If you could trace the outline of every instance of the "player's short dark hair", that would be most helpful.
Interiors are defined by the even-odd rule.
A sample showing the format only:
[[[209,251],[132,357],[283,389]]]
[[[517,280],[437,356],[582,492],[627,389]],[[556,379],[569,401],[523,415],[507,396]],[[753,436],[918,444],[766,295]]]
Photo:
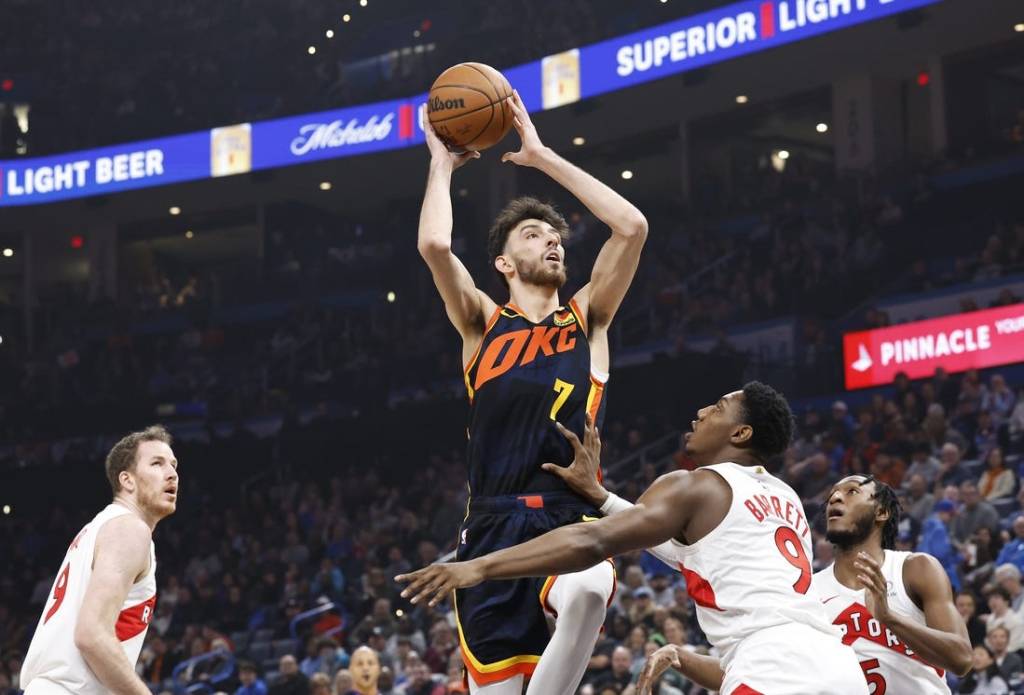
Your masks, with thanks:
[[[495,259],[503,253],[510,233],[518,224],[527,219],[538,219],[552,226],[565,238],[568,232],[568,224],[565,219],[554,206],[531,196],[523,196],[512,200],[498,213],[488,233],[488,261],[493,265]]]
[[[882,549],[895,549],[895,545],[898,535],[901,516],[901,507],[899,498],[896,492],[892,487],[868,474],[861,483],[861,487],[869,483],[874,483],[874,491],[873,498],[878,505],[889,512],[889,516],[882,530]]]
[[[744,385],[742,390],[743,396],[741,417],[745,423],[750,425],[753,431],[750,447],[761,459],[768,459],[784,452],[791,442],[795,425],[794,417],[786,398],[773,388],[759,381],[751,381]]]
[[[115,495],[121,490],[119,476],[121,472],[133,469],[137,461],[138,447],[142,442],[153,441],[159,441],[171,446],[173,440],[169,432],[162,425],[153,425],[142,430],[128,434],[115,444],[106,457],[105,466],[107,478]]]

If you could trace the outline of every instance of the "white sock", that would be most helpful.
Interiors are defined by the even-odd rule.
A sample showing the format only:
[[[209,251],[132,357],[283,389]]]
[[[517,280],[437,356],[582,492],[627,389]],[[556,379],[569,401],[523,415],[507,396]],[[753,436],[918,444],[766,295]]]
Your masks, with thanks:
[[[471,695],[522,695],[523,683],[523,675],[519,674],[511,677],[507,679],[482,686],[477,685],[471,676],[469,676],[469,690]]]
[[[525,695],[574,695],[588,664],[605,618],[606,608],[614,587],[614,572],[610,563],[602,562],[584,571],[559,576],[554,582],[548,594],[548,603],[557,615],[554,633],[538,664]]]

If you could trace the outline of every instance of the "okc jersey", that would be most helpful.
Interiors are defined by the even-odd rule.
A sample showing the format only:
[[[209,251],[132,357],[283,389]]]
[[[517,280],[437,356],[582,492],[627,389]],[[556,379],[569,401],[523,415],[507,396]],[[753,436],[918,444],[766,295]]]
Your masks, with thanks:
[[[843,642],[854,649],[869,684],[875,684],[874,693],[886,692],[890,695],[947,695],[951,692],[944,678],[944,671],[925,662],[887,628],[871,615],[865,605],[865,590],[848,588],[836,580],[833,564],[814,575],[814,582],[830,620],[841,629]],[[923,613],[908,595],[903,579],[903,564],[912,553],[885,550],[882,570],[888,589],[888,603],[892,611],[924,625],[926,621]]]
[[[539,466],[548,462],[568,467],[574,458],[573,447],[554,426],[555,419],[583,439],[586,412],[590,412],[597,423],[603,414],[601,407],[604,383],[592,374],[586,322],[574,300],[535,324],[511,303],[497,308],[487,324],[481,344],[465,369],[465,382],[471,403],[467,460],[471,495],[486,497],[529,493],[568,492],[567,486],[557,477],[543,471]]]
[[[107,691],[89,667],[74,643],[75,628],[91,574],[96,540],[102,526],[110,520],[132,512],[121,505],[110,504],[82,529],[72,542],[66,554],[24,660],[20,678],[21,685],[29,695],[70,692],[79,695],[104,695]],[[131,586],[115,626],[115,632],[129,661],[134,665],[138,660],[156,602],[155,551],[151,543],[150,564],[145,576]]]
[[[672,543],[676,550],[673,559],[685,578],[688,592],[695,604],[698,621],[708,640],[720,651],[723,668],[727,671],[738,645],[747,638],[773,627],[799,624],[812,628],[822,641],[838,642],[838,633],[828,620],[817,594],[812,589],[812,558],[811,533],[799,498],[789,486],[759,466],[747,467],[734,463],[719,463],[702,468],[722,476],[733,491],[729,512],[715,529],[691,545]],[[812,654],[818,646],[807,645]]]

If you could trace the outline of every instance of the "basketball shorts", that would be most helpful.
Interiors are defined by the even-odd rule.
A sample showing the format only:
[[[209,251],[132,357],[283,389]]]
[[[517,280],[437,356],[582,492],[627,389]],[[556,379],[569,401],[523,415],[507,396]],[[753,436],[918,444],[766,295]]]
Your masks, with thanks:
[[[796,623],[765,629],[741,641],[736,647],[726,666],[721,695],[868,695],[869,691],[864,675],[852,648],[842,644],[838,636],[827,635],[812,627]]]
[[[455,605],[460,643],[468,675],[479,685],[497,682],[519,674],[531,676],[549,640],[550,632],[545,612],[545,598],[555,577],[482,582],[473,588],[456,590]],[[468,514],[460,529],[456,560],[468,560],[530,540],[559,527],[600,517],[600,513],[573,494],[560,492],[534,495],[471,498]]]

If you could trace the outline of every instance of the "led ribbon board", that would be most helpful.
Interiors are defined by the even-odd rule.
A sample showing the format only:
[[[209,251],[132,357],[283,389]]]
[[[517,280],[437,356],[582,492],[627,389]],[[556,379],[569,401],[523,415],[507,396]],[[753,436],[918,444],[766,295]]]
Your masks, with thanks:
[[[402,99],[255,123],[231,125],[211,130],[53,156],[0,161],[0,206],[36,204],[235,174],[329,158],[338,158],[407,147],[424,142],[419,112],[425,93]],[[745,0],[732,5],[504,70],[506,77],[518,89],[529,110],[548,109],[668,76],[931,4],[941,0]]]

